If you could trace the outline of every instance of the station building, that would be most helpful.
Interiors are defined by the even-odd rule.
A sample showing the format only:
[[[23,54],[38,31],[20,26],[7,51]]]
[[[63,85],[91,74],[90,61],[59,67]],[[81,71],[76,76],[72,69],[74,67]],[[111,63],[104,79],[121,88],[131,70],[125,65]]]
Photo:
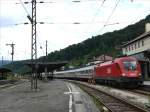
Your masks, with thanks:
[[[99,61],[97,60],[104,61],[109,61],[113,60],[113,57],[103,54],[102,55],[95,57],[94,58],[95,61]]]
[[[140,63],[141,63],[142,73],[143,78],[150,78],[150,23],[147,23],[145,26],[145,33],[144,33],[141,35],[130,41],[129,41],[123,45],[122,46],[122,51],[124,55],[132,56],[137,58]]]
[[[105,54],[101,54],[103,55],[95,56],[94,56],[92,60],[88,63],[86,64],[87,66],[90,65],[98,64],[106,61],[112,61],[113,59],[114,58]]]

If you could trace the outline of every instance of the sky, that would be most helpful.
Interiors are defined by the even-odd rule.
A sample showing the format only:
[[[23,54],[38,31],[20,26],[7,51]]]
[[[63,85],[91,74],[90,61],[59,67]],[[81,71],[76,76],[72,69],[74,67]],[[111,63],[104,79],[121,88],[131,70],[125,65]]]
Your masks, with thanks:
[[[150,0],[37,0],[37,2],[43,1],[46,3],[37,3],[37,56],[39,57],[45,55],[45,49],[46,39],[48,42],[48,53],[65,48],[66,47],[73,44],[76,44],[94,36],[99,35],[116,30],[122,29],[131,24],[133,24],[143,19],[150,14]],[[31,0],[0,0],[0,61],[3,55],[3,60],[11,60],[11,47],[5,45],[13,43],[15,44],[14,51],[14,60],[23,60],[31,58],[31,26],[30,22],[27,17],[27,15],[31,15]],[[28,4],[24,4],[24,2],[29,2]],[[40,24],[40,22],[44,22],[44,24]],[[75,1],[81,1],[79,2],[73,2]],[[30,24],[23,24],[28,23]]]

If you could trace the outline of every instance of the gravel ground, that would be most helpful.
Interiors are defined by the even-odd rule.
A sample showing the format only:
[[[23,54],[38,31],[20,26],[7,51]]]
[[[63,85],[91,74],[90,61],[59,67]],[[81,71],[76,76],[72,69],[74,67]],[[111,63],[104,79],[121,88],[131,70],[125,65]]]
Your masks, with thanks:
[[[1,89],[0,90],[0,112],[94,112],[98,112],[98,110],[94,104],[91,100],[89,96],[80,89],[74,85],[63,81],[57,80],[53,80],[55,81],[43,82],[38,82],[38,90],[36,91],[30,90],[30,82],[27,82],[12,86],[7,88]],[[70,108],[70,101],[72,102],[71,109],[72,107],[72,111],[70,111],[69,106]],[[72,94],[69,93],[69,90],[71,90]],[[74,94],[74,92],[76,93],[77,91],[77,94]],[[72,98],[72,101],[69,99]]]

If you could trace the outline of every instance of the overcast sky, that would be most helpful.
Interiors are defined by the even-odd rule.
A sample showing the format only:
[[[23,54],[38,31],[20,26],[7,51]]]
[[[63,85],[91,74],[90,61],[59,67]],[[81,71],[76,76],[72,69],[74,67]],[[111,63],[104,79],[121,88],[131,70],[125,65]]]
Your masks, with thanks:
[[[57,50],[63,49],[69,45],[74,44],[81,42],[86,39],[103,33],[121,29],[128,25],[133,24],[146,17],[150,12],[150,0],[80,0],[80,2],[72,2],[73,0],[43,0],[46,3],[41,4],[37,3],[37,22],[43,22],[46,24],[37,24],[37,42],[38,46],[37,49],[38,53],[38,57],[45,55],[45,41],[48,40],[48,53]],[[26,16],[29,14],[31,15],[31,3],[22,5],[20,1],[25,2],[29,2],[32,0],[0,0],[0,60],[3,55],[4,59],[11,60],[11,47],[6,45],[6,43],[15,43],[15,51],[14,60],[30,59],[31,51],[31,24],[24,25],[23,23],[27,22],[30,23]],[[42,0],[36,0],[38,2]],[[81,23],[79,24],[73,24],[75,23]]]

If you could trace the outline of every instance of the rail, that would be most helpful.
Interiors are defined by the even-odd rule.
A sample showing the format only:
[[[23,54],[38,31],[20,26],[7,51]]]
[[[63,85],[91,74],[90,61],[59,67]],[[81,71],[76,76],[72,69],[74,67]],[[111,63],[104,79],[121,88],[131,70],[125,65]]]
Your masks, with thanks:
[[[87,85],[80,83],[74,82],[79,86],[85,91],[89,94],[98,99],[98,101],[104,105],[110,112],[150,112],[150,110],[146,109],[140,107],[125,100],[118,97],[113,96],[110,94],[103,91],[101,91],[97,89]]]

